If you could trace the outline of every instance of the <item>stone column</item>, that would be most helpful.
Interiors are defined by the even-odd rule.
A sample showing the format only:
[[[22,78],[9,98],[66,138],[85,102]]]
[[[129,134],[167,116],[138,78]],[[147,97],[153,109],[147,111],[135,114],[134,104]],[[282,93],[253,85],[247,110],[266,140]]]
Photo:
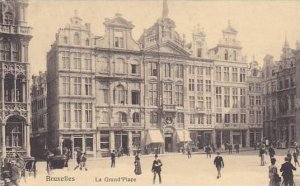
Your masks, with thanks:
[[[132,142],[132,131],[128,131],[128,142],[129,154],[132,155],[133,155]]]
[[[2,154],[5,158],[6,156],[6,147],[5,132],[5,127],[4,123],[1,123],[2,131]]]
[[[218,147],[216,145],[216,133],[215,129],[212,130],[212,134],[211,139],[212,137],[211,142],[214,146],[214,147]]]
[[[249,128],[246,132],[246,147],[250,147],[250,131]]]
[[[110,146],[110,151],[115,150],[115,140],[114,131],[110,131],[110,141],[109,148]]]
[[[31,156],[30,140],[30,126],[28,123],[26,126],[26,148],[27,156]]]
[[[96,140],[95,141],[96,147],[95,147],[97,155],[95,156],[100,157],[102,157],[100,143],[101,145],[100,131],[97,131],[96,136],[95,134]]]
[[[144,149],[146,148],[144,148],[146,145],[145,131],[143,130],[141,131],[141,135],[140,140],[141,138],[140,146],[141,152],[144,152]]]
[[[230,144],[233,144],[233,130],[230,130]]]

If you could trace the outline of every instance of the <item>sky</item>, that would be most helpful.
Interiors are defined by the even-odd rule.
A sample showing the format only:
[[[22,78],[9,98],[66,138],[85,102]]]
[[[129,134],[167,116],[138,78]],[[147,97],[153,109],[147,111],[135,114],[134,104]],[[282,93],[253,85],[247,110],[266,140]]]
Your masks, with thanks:
[[[238,32],[237,38],[241,43],[243,56],[244,54],[250,62],[253,58],[261,64],[265,55],[268,54],[275,56],[275,60],[279,60],[282,47],[286,38],[289,43],[291,48],[295,48],[296,41],[300,39],[300,1],[277,1],[271,0],[267,1],[211,0],[168,0],[169,18],[175,21],[176,26],[175,30],[181,35],[185,34],[187,43],[191,41],[193,28],[199,24],[206,34],[206,39],[209,48],[214,48],[222,37],[222,30],[226,28],[229,20],[231,24]],[[55,39],[55,35],[59,28],[63,28],[66,24],[70,23],[70,19],[74,14],[77,9],[78,16],[82,18],[84,23],[91,23],[91,29],[93,34],[97,36],[104,36],[104,27],[103,23],[106,18],[113,18],[116,13],[120,13],[127,20],[132,22],[135,26],[132,32],[133,38],[138,40],[144,29],[148,28],[154,24],[162,15],[162,0],[124,0],[120,1],[116,0],[29,0],[29,4],[27,15],[28,25],[33,28],[33,37],[30,43],[29,56],[32,74],[36,74],[40,71],[46,70],[46,55]]]

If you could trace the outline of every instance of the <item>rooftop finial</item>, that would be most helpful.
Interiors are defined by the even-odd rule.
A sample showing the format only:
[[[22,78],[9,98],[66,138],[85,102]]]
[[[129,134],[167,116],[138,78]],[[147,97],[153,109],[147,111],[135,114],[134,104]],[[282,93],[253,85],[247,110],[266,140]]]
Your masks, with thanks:
[[[163,16],[162,14],[163,18],[167,18],[168,16],[168,7],[167,0],[163,0]]]

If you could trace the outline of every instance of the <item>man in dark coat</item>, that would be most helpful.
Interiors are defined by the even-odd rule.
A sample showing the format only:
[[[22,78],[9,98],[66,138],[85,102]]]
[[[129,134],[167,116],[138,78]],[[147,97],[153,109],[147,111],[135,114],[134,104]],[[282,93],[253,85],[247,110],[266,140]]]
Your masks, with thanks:
[[[280,169],[280,172],[282,172],[283,181],[283,185],[286,186],[294,186],[293,174],[293,170],[297,170],[296,169],[293,165],[292,166],[291,159],[287,157],[285,157],[285,163],[283,163]]]
[[[275,154],[275,149],[274,151],[273,145],[271,145],[268,151],[269,151],[270,160],[271,159],[273,158]]]
[[[214,160],[214,163],[217,169],[218,173],[217,179],[219,179],[221,176],[221,168],[224,168],[224,163],[223,159],[220,155],[220,152],[217,152],[217,155]]]
[[[162,181],[161,178],[161,171],[162,163],[160,159],[158,159],[158,155],[156,153],[155,156],[155,160],[153,161],[152,170],[153,174],[154,172],[153,183],[154,184],[155,184],[156,176],[157,173],[159,177],[159,181],[160,185]]]
[[[116,154],[114,149],[111,154],[111,168],[114,168],[115,166],[115,162]]]
[[[20,169],[17,165],[15,161],[13,160],[11,163],[11,168],[10,173],[11,171],[11,177],[10,179],[12,183],[16,186],[19,186],[20,176]]]

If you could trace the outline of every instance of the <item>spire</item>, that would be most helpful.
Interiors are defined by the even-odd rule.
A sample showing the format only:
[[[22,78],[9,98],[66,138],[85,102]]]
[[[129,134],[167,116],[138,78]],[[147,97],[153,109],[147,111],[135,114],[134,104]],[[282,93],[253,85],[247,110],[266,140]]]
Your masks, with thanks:
[[[167,0],[163,0],[163,9],[162,18],[167,18],[168,16],[168,7]]]

